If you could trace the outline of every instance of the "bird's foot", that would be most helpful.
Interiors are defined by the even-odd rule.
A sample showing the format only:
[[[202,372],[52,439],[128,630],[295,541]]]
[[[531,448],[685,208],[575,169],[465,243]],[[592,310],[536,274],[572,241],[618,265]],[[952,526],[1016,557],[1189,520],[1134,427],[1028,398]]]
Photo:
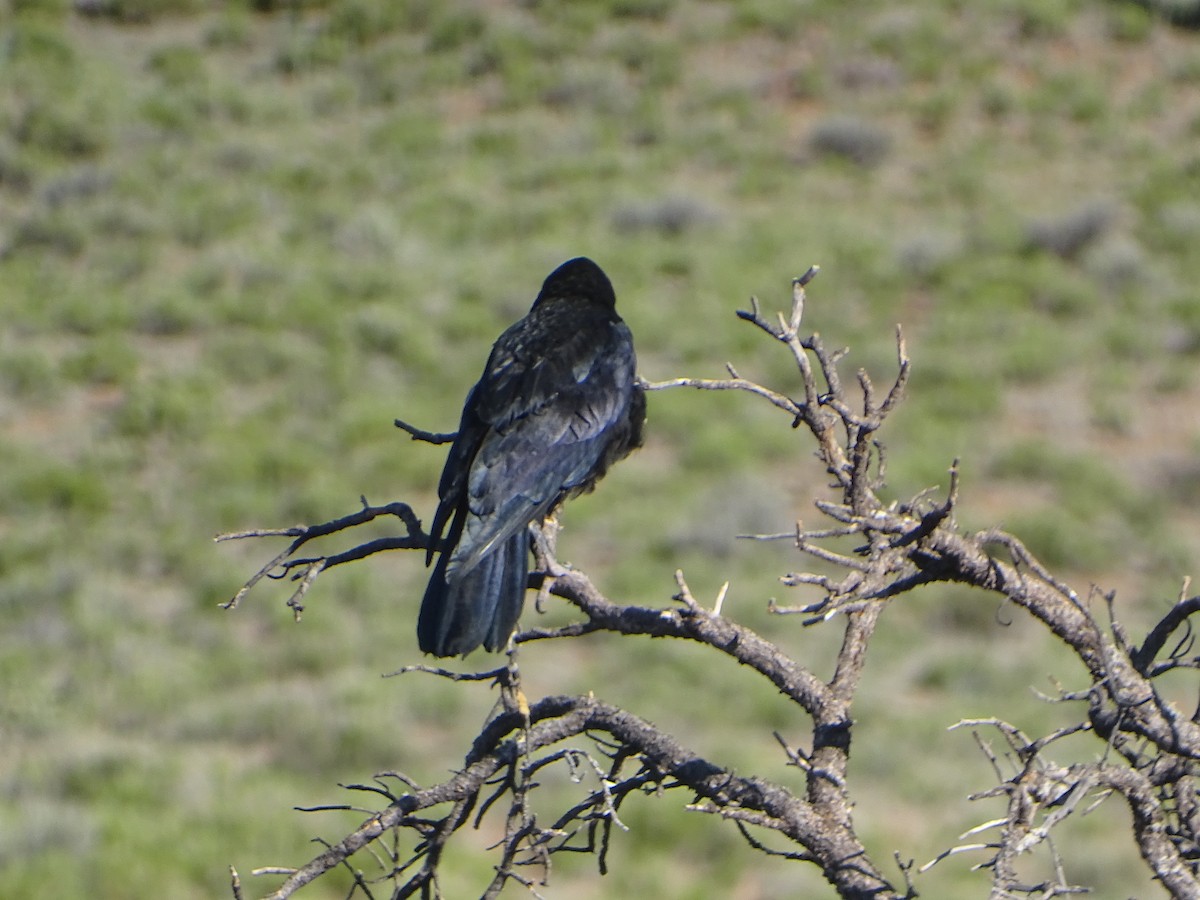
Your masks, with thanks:
[[[547,516],[540,522],[534,522],[530,524],[530,530],[534,552],[540,567],[544,568],[542,564],[543,560],[555,561],[557,546],[557,537],[562,528],[557,516],[557,511]]]

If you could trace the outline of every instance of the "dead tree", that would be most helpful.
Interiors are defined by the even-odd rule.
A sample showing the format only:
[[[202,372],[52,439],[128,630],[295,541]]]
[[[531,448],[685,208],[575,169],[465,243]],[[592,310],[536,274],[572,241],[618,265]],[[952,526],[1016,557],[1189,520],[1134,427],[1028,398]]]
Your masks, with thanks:
[[[997,784],[977,797],[1006,797],[1007,815],[972,830],[970,843],[946,849],[931,865],[964,851],[975,851],[995,897],[1047,897],[1082,892],[1057,865],[1053,879],[1023,883],[1014,862],[1037,849],[1053,854],[1052,833],[1077,813],[1099,802],[1123,800],[1132,814],[1131,838],[1153,876],[1178,898],[1200,898],[1200,805],[1193,778],[1200,752],[1200,712],[1181,711],[1156,688],[1162,674],[1200,665],[1192,653],[1190,620],[1200,601],[1186,592],[1140,643],[1132,641],[1107,608],[1103,625],[1086,599],[1044,567],[1016,537],[998,530],[967,533],[956,524],[957,463],[950,467],[947,494],[884,504],[879,497],[886,461],[877,435],[904,395],[911,368],[902,335],[897,330],[898,372],[886,390],[879,390],[863,370],[848,384],[838,369],[844,352],[829,351],[818,335],[802,335],[805,290],[817,269],[794,280],[791,313],[770,319],[755,302],[737,315],[790,355],[799,377],[795,394],[744,379],[730,366],[724,379],[682,378],[646,385],[647,389],[687,388],[745,392],[766,400],[812,438],[834,494],[815,502],[822,525],[786,534],[798,550],[841,574],[789,573],[783,584],[817,589],[818,601],[775,611],[799,615],[806,626],[842,627],[842,643],[831,678],[825,681],[755,632],[697,601],[680,572],[672,605],[617,605],[584,573],[556,563],[552,533],[536,534],[533,588],[564,599],[578,611],[577,621],[559,628],[532,628],[515,636],[515,647],[603,632],[690,640],[755,672],[793,702],[812,723],[806,749],[777,736],[788,763],[806,774],[803,794],[701,757],[667,732],[597,696],[551,696],[529,701],[521,691],[515,662],[465,676],[426,666],[408,667],[458,680],[499,682],[505,709],[484,724],[453,778],[425,787],[392,772],[351,788],[377,798],[362,824],[300,868],[256,870],[286,877],[270,898],[284,898],[338,866],[354,871],[355,889],[365,897],[440,897],[438,874],[446,844],[491,811],[503,817],[504,837],[494,848],[494,877],[481,894],[493,898],[512,880],[537,896],[556,853],[593,853],[603,874],[614,828],[622,830],[621,809],[632,798],[681,794],[690,808],[731,822],[752,849],[816,867],[843,898],[916,897],[920,873],[909,861],[875,859],[856,834],[848,763],[853,727],[851,712],[864,663],[882,615],[916,588],[938,582],[964,583],[1006,598],[1051,631],[1071,651],[1090,687],[1055,698],[1079,706],[1077,725],[1034,738],[998,718],[968,722],[995,769]],[[228,605],[232,608],[262,577],[293,578],[298,586],[288,602],[298,613],[318,574],[385,549],[424,549],[430,540],[408,504],[369,505],[364,498],[360,511],[320,526],[222,535],[219,539],[286,535],[292,542],[250,579]],[[304,556],[301,551],[312,538],[346,530],[381,516],[395,516],[404,534],[364,543],[336,556]],[[541,772],[555,765],[569,769],[579,786],[577,800],[550,822],[537,818],[529,802]],[[1094,760],[1065,766],[1054,761],[1056,741],[1080,733],[1094,737]],[[791,848],[783,852],[762,841],[772,831]],[[398,423],[419,440],[446,439]],[[243,887],[234,872],[233,893],[241,898]],[[999,735],[1002,753],[984,738]]]

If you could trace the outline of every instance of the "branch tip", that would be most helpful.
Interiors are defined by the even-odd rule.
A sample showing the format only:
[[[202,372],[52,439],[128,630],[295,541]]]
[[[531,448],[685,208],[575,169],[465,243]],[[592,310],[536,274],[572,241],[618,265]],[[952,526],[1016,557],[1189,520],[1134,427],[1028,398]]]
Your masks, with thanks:
[[[458,433],[434,433],[416,427],[396,417],[394,421],[395,427],[404,431],[410,435],[413,440],[438,445],[453,442],[456,438]]]
[[[817,275],[820,271],[820,265],[812,264],[804,274],[793,278],[793,284],[802,287],[807,286]]]

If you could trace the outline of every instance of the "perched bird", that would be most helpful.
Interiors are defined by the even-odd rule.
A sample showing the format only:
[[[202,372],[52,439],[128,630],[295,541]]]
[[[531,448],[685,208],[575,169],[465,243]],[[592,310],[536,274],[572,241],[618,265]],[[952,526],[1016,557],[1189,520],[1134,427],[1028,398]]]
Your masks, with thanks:
[[[504,649],[522,609],[529,567],[529,523],[546,518],[567,498],[590,490],[613,463],[641,445],[646,399],[635,377],[636,360],[630,331],[616,311],[614,289],[602,269],[587,257],[568,260],[547,277],[529,313],[505,331],[495,343],[481,378],[466,397],[460,425],[439,482],[440,502],[433,520],[427,563],[440,553],[423,599],[418,626],[420,650],[441,657],[464,655],[482,644],[489,652]]]

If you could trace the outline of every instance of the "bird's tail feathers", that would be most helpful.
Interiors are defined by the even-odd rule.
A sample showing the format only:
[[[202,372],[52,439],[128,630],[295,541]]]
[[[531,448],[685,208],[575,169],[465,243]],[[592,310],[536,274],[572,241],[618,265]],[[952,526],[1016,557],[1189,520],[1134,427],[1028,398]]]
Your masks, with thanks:
[[[441,554],[425,592],[418,623],[418,638],[421,651],[440,657],[464,655],[482,644],[489,651],[494,652],[504,648],[521,612],[528,575],[528,534],[523,528],[466,571],[460,566],[447,574],[448,554]]]

